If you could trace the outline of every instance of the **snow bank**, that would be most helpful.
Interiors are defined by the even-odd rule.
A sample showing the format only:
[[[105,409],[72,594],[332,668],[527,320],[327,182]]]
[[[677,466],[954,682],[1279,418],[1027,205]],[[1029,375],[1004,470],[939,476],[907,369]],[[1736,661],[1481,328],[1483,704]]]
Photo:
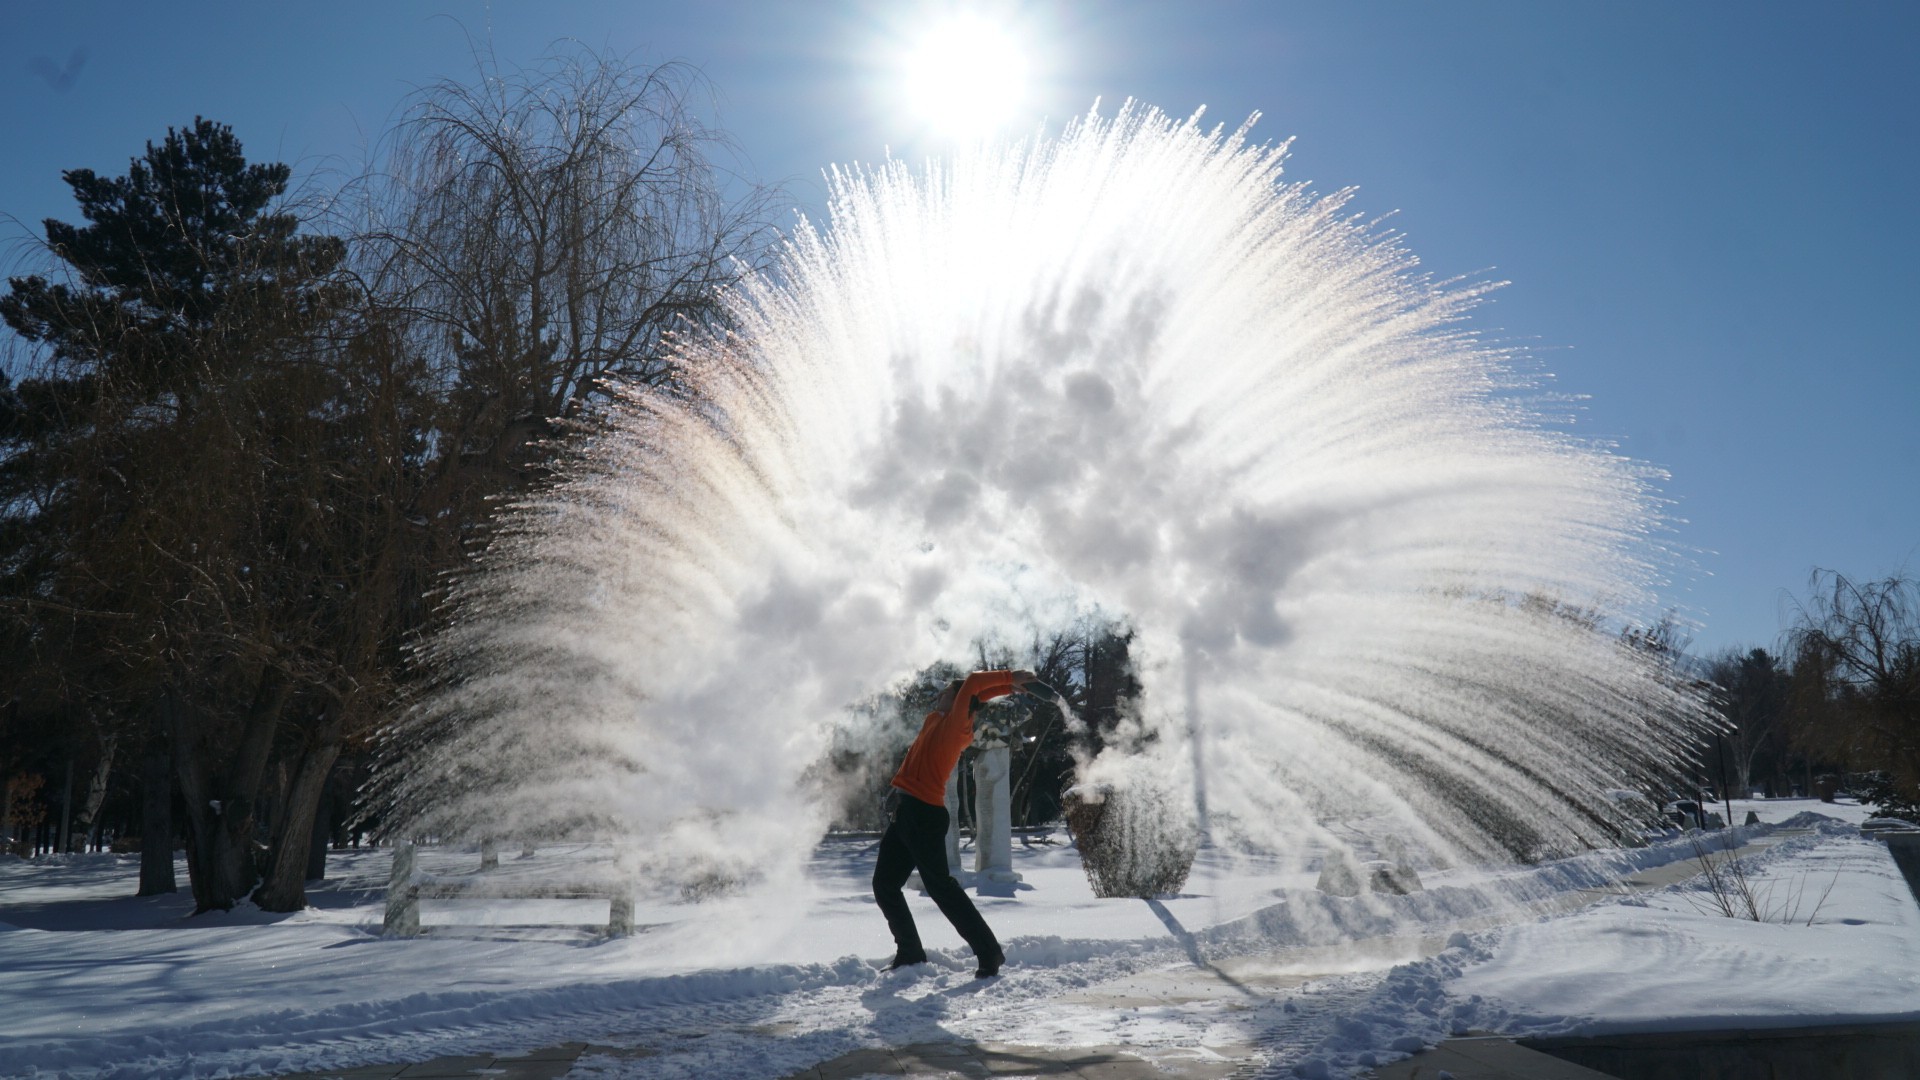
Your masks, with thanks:
[[[1859,837],[1849,826],[1826,819],[1812,834],[1788,840],[1748,863],[1766,923],[1717,915],[1698,881],[1509,929],[1489,945],[1491,957],[1450,982],[1451,995],[1497,1002],[1508,1012],[1499,1030],[1537,1034],[1787,1027],[1810,1024],[1920,1019],[1920,911],[1883,844]]]

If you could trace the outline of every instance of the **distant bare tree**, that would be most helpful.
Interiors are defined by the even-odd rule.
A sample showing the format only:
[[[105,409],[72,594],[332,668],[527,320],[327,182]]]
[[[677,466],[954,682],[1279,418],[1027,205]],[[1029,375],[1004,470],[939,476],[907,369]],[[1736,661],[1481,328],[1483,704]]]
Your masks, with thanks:
[[[1920,581],[1901,573],[1861,584],[1837,572],[1820,570],[1811,578],[1808,601],[1800,607],[1788,637],[1793,679],[1791,705],[1797,741],[1824,759],[1858,770],[1880,769],[1890,774],[1900,795],[1912,800],[1920,791]]]
[[[1775,750],[1781,737],[1789,686],[1788,672],[1778,657],[1758,648],[1745,651],[1728,650],[1707,660],[1704,675],[1715,688],[1711,701],[1729,724],[1725,735],[1728,757],[1730,790],[1744,796],[1751,788],[1755,763],[1761,756]]]

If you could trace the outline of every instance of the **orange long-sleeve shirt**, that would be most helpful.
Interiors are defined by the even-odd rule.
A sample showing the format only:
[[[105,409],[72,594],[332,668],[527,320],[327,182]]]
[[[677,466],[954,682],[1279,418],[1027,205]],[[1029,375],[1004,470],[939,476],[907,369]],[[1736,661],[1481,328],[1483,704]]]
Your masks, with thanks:
[[[991,700],[1014,692],[1013,672],[1006,670],[974,672],[964,681],[955,697],[953,706],[947,712],[931,711],[890,785],[928,804],[943,805],[947,780],[973,736],[973,708],[975,701]]]

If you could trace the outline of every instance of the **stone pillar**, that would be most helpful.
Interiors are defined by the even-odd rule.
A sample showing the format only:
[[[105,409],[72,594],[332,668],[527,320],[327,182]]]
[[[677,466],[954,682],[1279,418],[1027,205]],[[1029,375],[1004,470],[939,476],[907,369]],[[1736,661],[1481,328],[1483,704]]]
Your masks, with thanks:
[[[974,761],[976,836],[975,870],[984,881],[1007,883],[1022,880],[1011,864],[1010,777],[1010,749],[1006,744],[995,742],[980,749]]]

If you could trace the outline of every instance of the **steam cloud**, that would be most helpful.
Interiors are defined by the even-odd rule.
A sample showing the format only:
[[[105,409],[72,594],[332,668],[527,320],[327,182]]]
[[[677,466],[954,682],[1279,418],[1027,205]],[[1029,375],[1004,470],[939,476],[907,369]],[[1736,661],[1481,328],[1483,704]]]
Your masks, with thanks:
[[[1089,116],[1055,141],[987,151],[917,173],[898,163],[834,173],[828,227],[799,226],[776,269],[730,297],[736,333],[678,344],[697,396],[625,391],[550,492],[521,506],[455,599],[456,623],[422,652],[436,683],[393,732],[375,792],[405,828],[442,833],[615,836],[642,872],[685,881],[791,867],[825,826],[826,802],[800,781],[852,704],[942,658],[965,665],[978,638],[1023,639],[1095,606],[1131,620],[1144,691],[1133,750],[1089,763],[1086,779],[1191,793],[1215,841],[1289,853],[1340,840],[1323,823],[1356,814],[1447,858],[1475,858],[1582,840],[1614,814],[1603,790],[1661,770],[1700,716],[1697,702],[1614,632],[1655,608],[1659,519],[1643,468],[1555,431],[1530,411],[1510,359],[1462,322],[1484,290],[1431,283],[1404,249],[1331,197],[1280,181],[1282,150],[1129,106],[1111,120]]]

